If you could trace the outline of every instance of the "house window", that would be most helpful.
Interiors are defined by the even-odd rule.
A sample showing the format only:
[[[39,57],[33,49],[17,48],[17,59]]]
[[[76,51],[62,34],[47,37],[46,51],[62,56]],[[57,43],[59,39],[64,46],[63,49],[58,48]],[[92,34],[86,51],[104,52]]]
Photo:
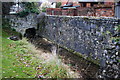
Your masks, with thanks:
[[[86,7],[86,3],[83,3],[82,6],[85,7]]]

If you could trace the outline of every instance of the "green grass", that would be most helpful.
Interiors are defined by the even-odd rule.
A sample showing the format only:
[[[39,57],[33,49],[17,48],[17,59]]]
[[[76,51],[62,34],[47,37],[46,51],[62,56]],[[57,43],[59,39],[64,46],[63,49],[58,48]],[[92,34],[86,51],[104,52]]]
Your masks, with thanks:
[[[4,30],[3,28],[2,34],[2,38],[0,35],[0,39],[2,39],[2,78],[33,78],[37,75],[38,77],[38,75],[44,78],[72,78],[77,76],[75,75],[70,73],[68,69],[64,66],[63,66],[61,61],[57,58],[52,59],[46,62],[41,58],[41,59],[36,56],[36,54],[37,52],[32,44],[28,43],[26,39],[21,40],[17,41],[14,41],[7,39],[9,36],[15,34],[15,35],[18,34],[17,32],[13,31],[10,29],[5,28]],[[59,61],[59,65],[58,63]]]
[[[0,79],[2,79],[2,39],[1,41],[2,32],[1,34],[2,30],[0,26]]]
[[[27,66],[30,62],[31,56],[33,55],[30,55],[26,47],[24,47],[28,44],[24,43],[20,42],[22,41],[13,41],[6,38],[9,36],[8,33],[7,33],[3,31],[2,44],[2,52],[3,56],[2,59],[2,73],[3,71],[2,77],[5,78],[9,78],[13,77],[20,78],[24,78],[35,77],[36,71],[34,68],[34,66],[37,66],[35,65],[31,65],[36,63],[33,61],[30,65],[30,67],[26,67],[26,64]]]

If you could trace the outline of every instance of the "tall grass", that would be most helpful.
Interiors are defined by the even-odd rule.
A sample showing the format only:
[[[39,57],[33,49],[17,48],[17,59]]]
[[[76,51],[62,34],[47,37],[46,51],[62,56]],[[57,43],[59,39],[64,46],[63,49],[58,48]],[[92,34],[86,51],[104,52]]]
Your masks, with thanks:
[[[22,38],[24,39],[17,41],[13,41],[6,38],[10,36],[7,32],[7,29],[5,32],[3,29],[3,34],[2,38],[0,35],[0,38],[3,40],[2,45],[3,49],[2,50],[2,56],[3,54],[2,61],[2,71],[3,69],[2,76],[4,78],[32,78],[36,77],[43,78],[77,78],[78,76],[78,74],[70,70],[70,68],[63,63],[62,62],[58,57],[57,55],[54,55],[51,53],[44,52],[43,50],[37,50],[34,45],[33,45],[26,40],[28,39]]]
[[[25,38],[20,42],[23,43],[25,42],[29,44],[25,47],[28,47],[29,50],[32,49],[31,51],[32,55],[33,53],[35,57],[32,59],[39,59],[40,60],[40,64],[39,64],[37,68],[36,66],[37,71],[37,75],[44,78],[78,78],[78,76],[79,78],[78,73],[76,73],[70,70],[70,67],[64,64],[61,60],[62,59],[59,59],[58,55],[52,54],[54,53],[45,52],[42,50],[37,50],[34,45],[31,44],[27,42]]]

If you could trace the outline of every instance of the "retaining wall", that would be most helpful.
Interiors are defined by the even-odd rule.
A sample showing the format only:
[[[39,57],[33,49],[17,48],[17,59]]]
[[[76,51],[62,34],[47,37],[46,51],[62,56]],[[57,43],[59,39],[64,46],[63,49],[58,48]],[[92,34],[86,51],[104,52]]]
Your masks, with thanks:
[[[71,49],[77,51],[75,52],[79,52],[83,55],[89,56],[90,57],[94,59],[98,59],[99,60],[104,50],[104,47],[110,44],[113,41],[111,40],[112,36],[117,32],[113,29],[115,29],[115,26],[119,24],[119,20],[118,19],[110,18],[99,18],[81,17],[63,16],[46,16],[45,19],[45,24],[44,28],[45,29],[41,28],[39,29],[44,29],[42,30],[40,30],[39,34],[58,44],[62,46],[64,46]]]
[[[72,16],[45,16],[45,20],[43,19],[42,18],[42,22],[39,23],[39,29],[38,31],[39,35],[43,36],[48,39],[60,45],[68,48],[80,53],[81,54],[90,57],[94,60],[100,60],[105,47],[111,43],[113,41],[111,40],[112,36],[116,33],[115,27],[119,24],[120,24],[120,20],[119,19],[111,18],[103,18],[95,17],[97,18],[92,17],[88,17]],[[10,20],[12,28],[15,28],[17,31],[22,33],[23,34],[24,34],[26,29],[31,28],[36,28],[37,30],[37,22],[40,22],[36,20],[37,16],[36,14],[31,14],[23,18],[17,17],[19,16],[12,15],[8,17]]]
[[[89,59],[93,61],[97,61],[101,68],[100,70],[100,74],[102,77],[111,78],[120,78],[120,67],[119,69],[120,61],[119,63],[120,59],[120,38],[119,40],[120,35],[120,30],[118,30],[116,29],[119,24],[120,26],[120,20],[115,18],[111,18],[89,17],[71,16],[45,16],[45,18],[44,19],[44,15],[39,15],[40,19],[36,19],[37,17],[37,15],[35,14],[31,14],[23,18],[13,15],[8,17],[10,20],[12,28],[15,28],[17,31],[22,33],[23,35],[25,31],[25,30],[29,28],[36,28],[39,35],[44,37],[61,46],[72,50],[78,52],[77,54],[79,54],[83,56],[85,58]],[[118,37],[117,43],[116,41],[112,39],[115,38]]]

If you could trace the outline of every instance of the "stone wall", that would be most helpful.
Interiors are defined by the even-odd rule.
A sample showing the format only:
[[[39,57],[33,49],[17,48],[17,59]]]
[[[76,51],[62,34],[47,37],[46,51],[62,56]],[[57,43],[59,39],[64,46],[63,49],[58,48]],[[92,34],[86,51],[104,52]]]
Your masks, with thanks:
[[[118,19],[110,18],[96,18],[84,17],[80,17],[62,16],[46,16],[45,18],[45,22],[46,24],[44,28],[40,28],[42,32],[39,32],[40,34],[41,35],[52,41],[53,41],[58,44],[62,46],[64,46],[68,48],[76,51],[77,52],[82,53],[80,54],[88,56],[95,60],[97,59],[99,60],[103,51],[105,46],[109,45],[111,42],[111,36],[115,34],[115,30],[114,29],[116,25],[120,24]]]
[[[23,34],[24,34],[26,29],[31,28],[35,28],[36,30],[37,26],[37,14],[30,14],[25,17],[20,17],[16,15],[9,15],[5,16],[9,19],[10,19],[11,27],[15,29],[17,29],[15,30]]]
[[[23,18],[19,17],[20,16],[12,15],[6,17],[10,19],[10,20],[12,28],[16,29],[17,31],[22,33],[23,34],[24,34],[26,29],[30,28],[34,28],[37,29],[38,34],[59,45],[68,49],[70,49],[76,52],[78,52],[77,54],[81,55],[85,58],[89,59],[93,61],[97,61],[98,63],[101,67],[101,73],[100,73],[102,77],[116,78],[120,78],[120,71],[119,67],[120,63],[119,64],[120,56],[119,52],[120,54],[120,38],[119,40],[120,34],[120,30],[117,30],[118,25],[120,25],[120,19],[112,18],[89,17],[71,16],[46,16],[43,14],[38,15],[36,14],[29,14],[29,15]],[[112,39],[115,38],[118,37],[117,43],[114,41],[117,41]],[[39,21],[39,25],[38,23]]]
[[[91,57],[94,61],[94,59],[98,59],[99,60],[104,49],[107,44],[108,46],[111,42],[111,37],[116,33],[114,29],[116,25],[120,24],[119,20],[114,18],[97,18],[89,17],[71,16],[45,16],[45,21],[44,23],[44,18],[39,24],[39,31],[38,31],[40,36],[43,36],[48,39],[62,46],[66,47],[82,54],[83,55]],[[16,29],[17,31],[22,33],[23,34],[24,34],[26,29],[31,28],[33,28],[38,29],[38,25],[37,23],[39,22],[37,18],[38,17],[37,14],[29,14],[29,15],[23,18],[20,17],[15,15],[11,15],[8,17],[10,20],[12,28]]]
[[[114,78],[119,79],[120,77],[120,67],[119,69],[120,64],[119,60],[120,60],[120,39],[120,30],[117,30],[120,26],[120,21],[119,19],[111,18],[103,18],[97,17],[95,18],[91,17],[87,17],[63,16],[47,16],[45,17],[45,21],[44,23],[46,24],[43,29],[43,26],[39,26],[41,30],[39,30],[40,35],[44,37],[61,46],[71,50],[76,51],[77,54],[96,63],[96,62],[100,65],[100,69],[99,76],[101,78],[109,79],[107,78]],[[114,38],[118,38],[117,40],[112,39]],[[119,24],[119,27],[118,26]]]

